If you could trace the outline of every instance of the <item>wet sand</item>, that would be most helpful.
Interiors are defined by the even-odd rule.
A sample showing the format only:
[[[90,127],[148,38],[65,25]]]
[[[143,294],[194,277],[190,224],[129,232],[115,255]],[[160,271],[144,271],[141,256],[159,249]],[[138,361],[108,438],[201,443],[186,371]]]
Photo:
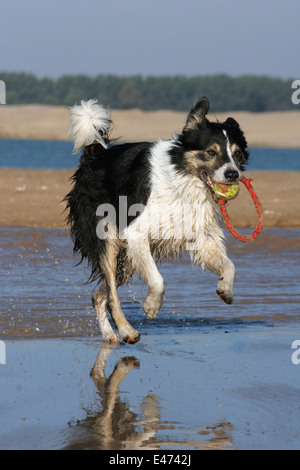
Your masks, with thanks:
[[[0,366],[1,425],[0,430],[0,449],[133,450],[166,450],[188,454],[192,450],[299,449],[299,365],[293,365],[291,344],[295,339],[295,330],[273,330],[237,331],[225,335],[224,331],[204,334],[149,334],[133,347],[101,348],[100,341],[88,339],[6,341],[7,364]],[[111,454],[107,453],[100,457],[107,460]],[[197,460],[192,455],[194,467]]]
[[[148,321],[141,307],[147,287],[134,277],[131,283],[120,288],[119,293],[126,316],[136,323],[136,328],[143,334],[181,330],[184,334],[191,328],[195,331],[218,329],[232,330],[236,327],[282,326],[284,322],[297,324],[299,316],[299,265],[297,256],[300,251],[300,229],[264,229],[254,243],[242,244],[228,235],[227,246],[230,257],[236,265],[235,300],[231,306],[221,303],[215,292],[218,278],[208,270],[203,273],[200,267],[192,267],[188,255],[176,263],[161,263],[158,267],[165,280],[165,299],[157,321]],[[76,266],[80,259],[72,254],[72,245],[68,232],[63,229],[0,228],[0,254],[1,268],[0,273],[1,299],[0,332],[9,339],[68,337],[99,337],[99,331],[91,301],[94,284],[85,284],[89,275],[86,263]]]
[[[0,449],[46,449],[165,450],[186,452],[204,449],[300,449],[299,422],[300,364],[292,363],[292,357],[298,361],[300,354],[291,346],[295,340],[300,340],[299,319],[299,271],[300,229],[266,228],[253,244],[243,245],[229,237],[227,246],[230,256],[236,266],[235,301],[231,306],[221,303],[215,293],[217,278],[214,274],[191,267],[188,257],[174,264],[165,263],[159,266],[166,283],[165,299],[157,320],[149,321],[142,311],[141,305],[147,290],[137,278],[119,292],[125,314],[134,327],[142,333],[140,342],[133,346],[117,344],[114,348],[103,347],[91,301],[94,286],[84,284],[88,273],[85,265],[75,266],[78,261],[72,254],[72,247],[68,234],[64,229],[0,228],[1,291],[0,340],[5,342],[7,364],[0,364]]]

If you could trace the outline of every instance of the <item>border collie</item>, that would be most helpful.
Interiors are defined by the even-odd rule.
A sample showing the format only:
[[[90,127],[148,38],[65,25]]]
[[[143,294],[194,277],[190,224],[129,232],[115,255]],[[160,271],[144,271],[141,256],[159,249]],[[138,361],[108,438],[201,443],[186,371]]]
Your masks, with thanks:
[[[112,122],[107,110],[95,100],[84,101],[71,108],[70,134],[74,141],[74,153],[82,152],[80,164],[72,178],[73,188],[66,197],[68,213],[67,219],[74,244],[74,252],[87,259],[91,269],[90,281],[98,281],[98,287],[93,297],[93,304],[96,310],[103,341],[117,342],[118,338],[108,319],[106,309],[110,312],[121,342],[134,344],[140,339],[140,335],[127,321],[122,311],[116,288],[126,283],[135,271],[149,287],[143,308],[149,319],[155,319],[163,302],[164,282],[155,262],[177,257],[188,251],[193,262],[207,268],[219,276],[217,295],[227,304],[232,303],[235,267],[227,256],[223,240],[222,219],[218,205],[215,201],[212,186],[214,182],[229,184],[239,181],[248,159],[247,143],[238,123],[231,117],[224,122],[210,122],[206,116],[209,110],[209,101],[203,97],[191,110],[181,133],[168,141],[160,140],[154,143],[145,142],[120,144],[109,139],[109,133]]]

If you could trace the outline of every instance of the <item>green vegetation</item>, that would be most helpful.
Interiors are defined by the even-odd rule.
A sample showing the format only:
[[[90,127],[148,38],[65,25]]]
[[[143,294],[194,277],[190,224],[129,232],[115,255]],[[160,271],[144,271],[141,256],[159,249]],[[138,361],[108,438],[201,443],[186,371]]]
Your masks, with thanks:
[[[207,96],[211,103],[213,112],[219,112],[233,110],[243,110],[255,112],[296,109],[291,100],[292,91],[291,86],[293,80],[285,80],[261,76],[244,76],[236,78],[225,75],[199,76],[192,77],[178,76],[145,77],[139,76],[124,77],[111,75],[101,75],[90,77],[85,75],[69,76],[63,76],[57,79],[45,78],[38,78],[31,74],[0,72],[0,79],[6,83],[6,104],[30,104],[34,103],[54,105],[72,105],[84,99],[96,98],[101,103],[108,106],[112,109],[122,109],[139,108],[145,110],[167,109],[181,111],[187,111],[201,96]]]

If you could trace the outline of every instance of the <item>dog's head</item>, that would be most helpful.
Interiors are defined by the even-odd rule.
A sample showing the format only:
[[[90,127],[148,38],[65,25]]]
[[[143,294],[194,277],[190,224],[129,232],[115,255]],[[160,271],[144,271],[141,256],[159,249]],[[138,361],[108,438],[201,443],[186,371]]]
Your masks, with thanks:
[[[202,98],[192,109],[189,114],[184,128],[179,138],[183,154],[181,153],[180,169],[188,172],[196,176],[204,183],[210,187],[214,181],[219,183],[230,184],[240,181],[241,177],[249,156],[247,149],[247,143],[243,133],[238,124],[234,119],[230,117],[224,122],[210,122],[206,117],[209,110],[209,103],[206,98]]]

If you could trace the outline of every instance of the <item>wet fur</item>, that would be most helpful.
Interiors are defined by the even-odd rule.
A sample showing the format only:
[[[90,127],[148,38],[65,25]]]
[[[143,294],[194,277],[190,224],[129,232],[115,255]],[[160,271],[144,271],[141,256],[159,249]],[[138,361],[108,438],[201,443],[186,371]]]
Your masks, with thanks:
[[[161,306],[164,290],[164,282],[154,262],[181,256],[188,248],[192,261],[208,268],[220,277],[217,292],[223,302],[232,303],[234,266],[227,256],[223,240],[222,221],[218,206],[214,201],[207,181],[208,177],[221,183],[237,182],[240,178],[248,159],[247,143],[238,123],[231,117],[223,123],[209,122],[206,117],[209,106],[207,98],[203,98],[192,109],[181,133],[173,139],[166,141],[117,144],[110,142],[108,135],[111,121],[106,111],[93,100],[85,102],[71,110],[71,132],[75,143],[87,141],[84,146],[80,164],[72,179],[74,186],[67,196],[68,222],[74,243],[74,252],[81,254],[82,259],[87,259],[91,268],[91,281],[97,281],[100,285],[93,298],[103,340],[113,342],[119,340],[108,321],[106,309],[110,311],[121,341],[134,344],[140,337],[139,333],[131,327],[123,314],[116,289],[128,280],[135,271],[148,284],[149,290],[143,306],[148,318],[155,318]],[[136,207],[119,226],[119,209],[120,197],[127,197],[127,208]],[[115,207],[116,218],[110,221],[96,211],[103,203]],[[186,216],[188,226],[181,235],[175,232],[182,221],[185,204],[190,209]],[[110,235],[105,240],[97,236],[98,223],[104,222]]]

